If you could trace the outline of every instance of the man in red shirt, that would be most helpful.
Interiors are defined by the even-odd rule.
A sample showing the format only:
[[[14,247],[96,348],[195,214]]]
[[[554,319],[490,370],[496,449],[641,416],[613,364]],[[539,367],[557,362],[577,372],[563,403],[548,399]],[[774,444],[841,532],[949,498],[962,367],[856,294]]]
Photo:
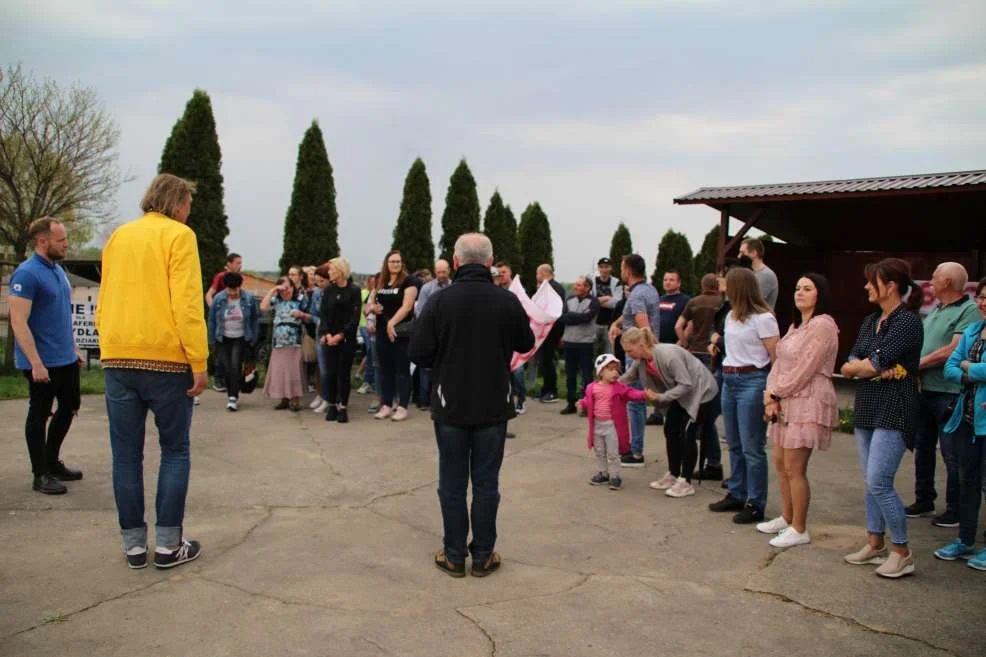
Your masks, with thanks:
[[[214,296],[224,289],[224,285],[223,280],[226,273],[231,272],[240,273],[242,269],[242,258],[239,254],[231,253],[226,257],[226,264],[224,270],[215,275],[205,297],[207,305],[211,307],[213,302]],[[214,381],[214,389],[219,392],[226,392],[225,371],[221,358],[214,358],[214,365],[213,373]]]

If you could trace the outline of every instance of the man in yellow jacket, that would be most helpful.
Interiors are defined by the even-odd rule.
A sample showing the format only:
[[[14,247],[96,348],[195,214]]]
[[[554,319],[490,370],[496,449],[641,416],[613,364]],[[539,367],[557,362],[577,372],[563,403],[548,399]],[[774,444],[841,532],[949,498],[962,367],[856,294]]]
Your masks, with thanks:
[[[144,519],[143,450],[147,410],[153,412],[159,433],[161,454],[156,502],[156,547],[153,565],[168,569],[196,558],[201,552],[200,543],[184,538],[182,525],[190,470],[189,438],[193,401],[207,386],[206,364],[208,351],[199,255],[195,233],[185,225],[196,185],[170,174],[159,174],[152,182],[140,205],[146,215],[115,230],[103,251],[101,290],[96,310],[113,460],[113,488],[128,566],[134,568],[147,567],[147,527]]]

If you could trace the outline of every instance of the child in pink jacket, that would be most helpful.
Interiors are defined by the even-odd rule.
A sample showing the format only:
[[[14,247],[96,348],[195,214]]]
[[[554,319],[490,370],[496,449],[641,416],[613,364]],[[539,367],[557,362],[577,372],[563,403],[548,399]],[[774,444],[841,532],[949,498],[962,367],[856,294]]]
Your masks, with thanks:
[[[628,401],[642,402],[648,399],[654,401],[658,395],[652,391],[643,391],[632,388],[618,381],[620,374],[620,362],[611,354],[602,354],[595,360],[595,368],[598,379],[586,388],[585,397],[576,404],[586,410],[588,423],[588,445],[595,453],[599,470],[588,482],[593,485],[609,485],[610,490],[621,490],[622,480],[619,474],[621,463],[621,454],[629,451],[630,445],[629,423],[626,405]]]

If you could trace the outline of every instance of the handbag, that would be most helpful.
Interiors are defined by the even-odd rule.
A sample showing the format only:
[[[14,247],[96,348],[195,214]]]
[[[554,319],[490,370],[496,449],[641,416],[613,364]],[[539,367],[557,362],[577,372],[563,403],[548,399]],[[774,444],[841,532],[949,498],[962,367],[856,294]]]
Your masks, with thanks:
[[[396,337],[401,338],[409,338],[413,330],[414,320],[413,318],[412,320],[400,323],[401,324],[396,325],[394,329]]]

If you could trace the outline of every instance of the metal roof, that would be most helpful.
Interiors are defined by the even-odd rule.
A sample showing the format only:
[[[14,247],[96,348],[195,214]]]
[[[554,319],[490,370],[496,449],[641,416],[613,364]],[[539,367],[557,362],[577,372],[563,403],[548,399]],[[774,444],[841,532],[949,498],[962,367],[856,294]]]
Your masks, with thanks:
[[[839,180],[726,187],[703,187],[689,194],[675,198],[674,202],[680,204],[717,202],[734,200],[746,202],[756,200],[777,200],[781,198],[843,195],[864,196],[871,193],[882,194],[912,190],[932,191],[936,189],[986,185],[986,170],[967,171]]]

